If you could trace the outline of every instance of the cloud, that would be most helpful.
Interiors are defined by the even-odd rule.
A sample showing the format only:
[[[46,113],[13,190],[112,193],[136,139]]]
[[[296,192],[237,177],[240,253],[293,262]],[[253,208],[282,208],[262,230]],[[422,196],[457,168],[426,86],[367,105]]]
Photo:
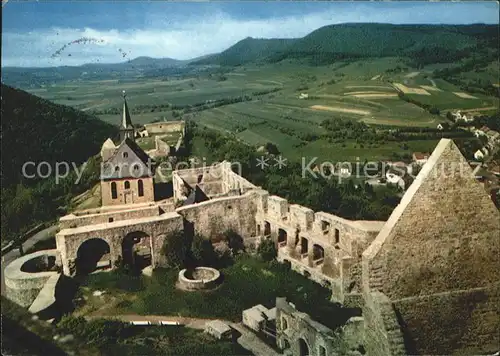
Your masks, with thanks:
[[[35,66],[80,65],[86,63],[114,63],[142,56],[147,56],[159,58],[166,57],[181,59],[188,59],[224,50],[245,37],[264,38],[294,38],[304,36],[316,29],[329,24],[349,22],[436,23],[453,23],[458,12],[440,13],[438,17],[428,10],[411,11],[408,7],[395,6],[388,11],[374,13],[373,8],[363,5],[352,8],[333,8],[328,11],[305,13],[307,14],[261,19],[238,19],[220,11],[196,16],[192,15],[176,22],[168,22],[153,14],[145,14],[148,18],[147,25],[142,27],[122,30],[115,29],[99,30],[92,28],[50,28],[24,33],[4,31],[2,45],[2,66]],[[89,37],[104,41],[104,43],[71,44],[54,59],[50,56],[66,44],[83,37]]]

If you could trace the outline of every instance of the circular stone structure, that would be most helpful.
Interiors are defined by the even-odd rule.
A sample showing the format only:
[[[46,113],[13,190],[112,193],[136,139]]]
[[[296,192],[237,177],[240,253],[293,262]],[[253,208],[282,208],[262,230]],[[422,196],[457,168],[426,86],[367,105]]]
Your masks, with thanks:
[[[178,286],[182,289],[190,291],[208,290],[213,289],[218,286],[220,279],[221,275],[219,271],[213,268],[207,267],[198,267],[193,269],[184,269],[179,272],[178,281]]]

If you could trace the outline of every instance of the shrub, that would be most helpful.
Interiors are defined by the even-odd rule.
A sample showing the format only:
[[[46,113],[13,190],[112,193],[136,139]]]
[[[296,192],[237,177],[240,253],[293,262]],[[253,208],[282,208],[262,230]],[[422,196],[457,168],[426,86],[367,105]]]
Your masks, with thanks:
[[[265,240],[259,245],[258,249],[258,253],[264,261],[271,261],[276,258],[277,254],[277,251],[274,242],[270,239],[266,240]]]
[[[196,234],[193,239],[190,256],[193,264],[200,266],[200,265],[213,267],[216,266],[218,258],[216,253],[210,240],[203,237],[203,236]]]
[[[233,254],[236,254],[241,251],[244,251],[245,247],[244,246],[243,239],[235,230],[231,229],[230,229],[223,233],[224,239],[227,243]]]
[[[183,232],[179,231],[175,231],[167,236],[162,247],[162,254],[166,256],[167,262],[167,266],[171,268],[180,269],[184,266],[189,248],[188,244]]]

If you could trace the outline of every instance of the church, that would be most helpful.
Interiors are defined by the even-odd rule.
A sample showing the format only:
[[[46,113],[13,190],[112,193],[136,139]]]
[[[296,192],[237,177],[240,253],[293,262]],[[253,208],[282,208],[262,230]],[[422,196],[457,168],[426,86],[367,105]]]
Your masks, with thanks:
[[[154,183],[153,179],[155,172],[155,161],[151,159],[148,155],[135,141],[135,132],[127,104],[125,92],[123,92],[123,102],[122,117],[119,137],[120,143],[116,146],[113,141],[109,138],[103,144],[101,151],[102,164],[101,171],[101,186],[102,206],[130,204],[152,202],[154,201]]]

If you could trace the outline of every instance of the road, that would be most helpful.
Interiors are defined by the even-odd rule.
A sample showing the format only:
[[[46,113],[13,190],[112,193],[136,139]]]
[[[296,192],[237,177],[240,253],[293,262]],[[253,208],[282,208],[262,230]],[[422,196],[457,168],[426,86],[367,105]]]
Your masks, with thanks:
[[[136,321],[150,321],[156,323],[160,321],[176,321],[189,328],[200,330],[204,330],[205,324],[210,321],[216,319],[211,319],[191,318],[175,316],[145,315],[126,314],[122,315],[112,315],[114,316],[96,315],[86,316],[87,320],[102,318],[117,319],[125,322]],[[255,334],[240,323],[235,323],[224,320],[220,320],[229,325],[241,334],[237,340],[238,343],[243,347],[249,350],[256,356],[279,356],[282,355],[271,348],[271,347],[258,338]]]
[[[58,225],[54,225],[40,231],[29,238],[23,243],[23,250],[26,251],[30,248],[34,246],[37,242],[46,240],[53,236],[58,229]],[[0,271],[1,275],[1,293],[3,296],[5,291],[4,274],[4,268],[12,261],[20,256],[19,249],[16,248],[2,256],[2,267]]]

